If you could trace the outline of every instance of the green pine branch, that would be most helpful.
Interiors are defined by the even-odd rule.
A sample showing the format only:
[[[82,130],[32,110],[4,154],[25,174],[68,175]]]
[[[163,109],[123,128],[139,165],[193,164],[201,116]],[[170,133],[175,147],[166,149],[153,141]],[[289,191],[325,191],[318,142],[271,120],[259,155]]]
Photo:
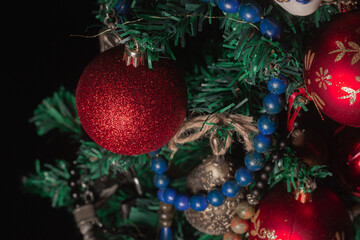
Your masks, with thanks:
[[[103,148],[96,143],[91,141],[85,141],[81,140],[81,145],[78,152],[78,156],[77,160],[79,168],[87,172],[87,180],[93,180],[105,175],[115,176],[117,173],[122,172],[126,170],[132,166],[136,166],[139,168],[143,167],[149,160],[149,156],[146,154],[141,155],[127,156],[113,153]]]
[[[286,182],[289,193],[293,187],[295,190],[299,187],[311,191],[311,189],[306,189],[305,185],[308,179],[314,182],[319,179],[329,177],[327,176],[332,176],[332,173],[328,170],[326,165],[317,165],[312,167],[298,160],[294,152],[291,148],[287,147],[286,152],[283,157],[279,160],[275,162],[275,166],[274,170],[271,174],[271,178],[269,180],[270,187],[274,186],[280,182]]]
[[[68,207],[72,205],[72,200],[70,194],[71,189],[68,182],[70,175],[66,161],[62,160],[57,160],[55,166],[48,164],[44,164],[42,169],[39,159],[35,161],[36,169],[36,174],[32,174],[27,177],[23,177],[23,185],[25,190],[31,193],[39,195],[43,197],[50,198],[52,202],[52,207]]]
[[[57,130],[61,133],[66,133],[70,134],[71,138],[76,139],[80,139],[83,134],[81,125],[79,119],[77,115],[75,97],[71,92],[67,91],[62,86],[58,91],[54,93],[52,97],[48,97],[43,100],[34,111],[34,116],[30,119],[30,123],[34,123],[37,128],[37,133],[41,136],[46,134],[53,130]]]

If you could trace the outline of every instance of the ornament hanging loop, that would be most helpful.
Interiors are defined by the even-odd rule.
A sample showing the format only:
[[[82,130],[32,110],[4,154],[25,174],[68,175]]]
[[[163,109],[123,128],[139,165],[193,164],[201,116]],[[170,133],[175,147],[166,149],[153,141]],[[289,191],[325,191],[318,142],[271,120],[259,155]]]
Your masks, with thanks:
[[[117,29],[118,19],[116,18],[116,14],[113,8],[109,10],[109,6],[107,5],[105,5],[105,13],[105,17],[103,22],[105,26],[109,27],[108,28],[113,30]],[[102,10],[104,7],[102,4],[100,7]]]
[[[125,48],[123,60],[125,60],[127,66],[132,65],[136,68],[137,67],[144,64],[144,60],[145,56],[144,51],[140,50],[140,46],[138,42],[134,37],[133,39],[135,47],[131,49],[128,43],[125,44]]]
[[[216,156],[224,156],[229,148],[230,148],[232,139],[231,138],[230,134],[227,134],[226,140],[225,141],[221,141],[217,135],[215,134],[217,133],[211,133],[210,138],[209,136],[210,142],[210,146],[212,150],[212,153]]]

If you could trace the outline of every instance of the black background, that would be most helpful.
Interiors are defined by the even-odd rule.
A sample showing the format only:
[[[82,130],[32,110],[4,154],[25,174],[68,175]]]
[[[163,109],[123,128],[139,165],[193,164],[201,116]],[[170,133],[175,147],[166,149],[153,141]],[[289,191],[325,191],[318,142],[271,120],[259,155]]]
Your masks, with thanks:
[[[24,193],[21,184],[21,178],[31,172],[35,172],[35,159],[51,163],[57,158],[61,158],[66,152],[52,136],[37,137],[35,126],[28,122],[38,104],[46,97],[50,96],[62,86],[71,91],[75,91],[77,82],[84,68],[99,51],[97,38],[90,39],[70,36],[72,34],[80,34],[89,35],[96,34],[100,28],[95,26],[100,24],[92,11],[97,10],[96,0],[73,0],[41,1],[7,1],[1,8],[6,16],[2,21],[2,63],[2,91],[1,97],[2,139],[6,142],[2,145],[1,158],[1,186],[0,194],[2,202],[0,213],[1,218],[0,239],[15,239],[20,240],[35,239],[39,240],[82,239],[74,223],[73,217],[64,209],[58,209],[52,208],[50,199]]]

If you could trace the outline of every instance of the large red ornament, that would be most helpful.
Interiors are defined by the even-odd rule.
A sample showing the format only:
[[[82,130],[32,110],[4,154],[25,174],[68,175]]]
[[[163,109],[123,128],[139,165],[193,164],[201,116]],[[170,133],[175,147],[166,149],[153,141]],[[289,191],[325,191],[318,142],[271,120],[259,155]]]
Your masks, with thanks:
[[[343,126],[336,131],[332,143],[331,165],[333,169],[334,174],[340,181],[344,185],[346,189],[353,193],[355,196],[360,197],[360,128],[355,128]]]
[[[321,28],[310,43],[306,52],[304,66],[304,79],[307,91],[311,96],[318,109],[332,119],[342,124],[356,127],[360,127],[360,29],[360,11],[354,11],[346,13],[340,14]]]
[[[89,136],[97,143],[104,148],[115,153],[126,155],[136,155],[150,152],[159,148],[166,144],[180,128],[186,115],[187,109],[187,93],[185,82],[174,61],[164,59],[153,62],[153,70],[144,65],[140,65],[136,68],[132,66],[127,66],[123,59],[123,45],[109,49],[97,56],[85,69],[80,78],[76,93],[76,101],[78,114],[82,125]]]
[[[353,233],[352,224],[348,214],[341,200],[331,191],[322,187],[318,187],[313,193],[312,198],[312,202],[302,203],[294,198],[294,194],[287,192],[286,185],[280,184],[271,189],[261,200],[256,212],[252,219],[249,232],[250,240],[342,240],[353,240]]]

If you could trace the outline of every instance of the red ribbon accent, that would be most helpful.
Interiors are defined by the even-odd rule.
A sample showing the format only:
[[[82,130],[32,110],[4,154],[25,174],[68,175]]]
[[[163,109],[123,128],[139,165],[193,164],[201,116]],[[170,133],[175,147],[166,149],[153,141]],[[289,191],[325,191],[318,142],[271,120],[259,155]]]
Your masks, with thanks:
[[[291,111],[293,107],[295,99],[299,96],[301,96],[309,100],[313,100],[311,98],[306,92],[305,88],[301,88],[297,90],[299,91],[297,92],[295,92],[289,96],[289,101],[288,99],[289,105],[289,107],[287,117],[287,129],[289,132],[293,130],[293,126],[296,118],[301,109],[301,106],[297,106],[292,115],[291,117]]]

